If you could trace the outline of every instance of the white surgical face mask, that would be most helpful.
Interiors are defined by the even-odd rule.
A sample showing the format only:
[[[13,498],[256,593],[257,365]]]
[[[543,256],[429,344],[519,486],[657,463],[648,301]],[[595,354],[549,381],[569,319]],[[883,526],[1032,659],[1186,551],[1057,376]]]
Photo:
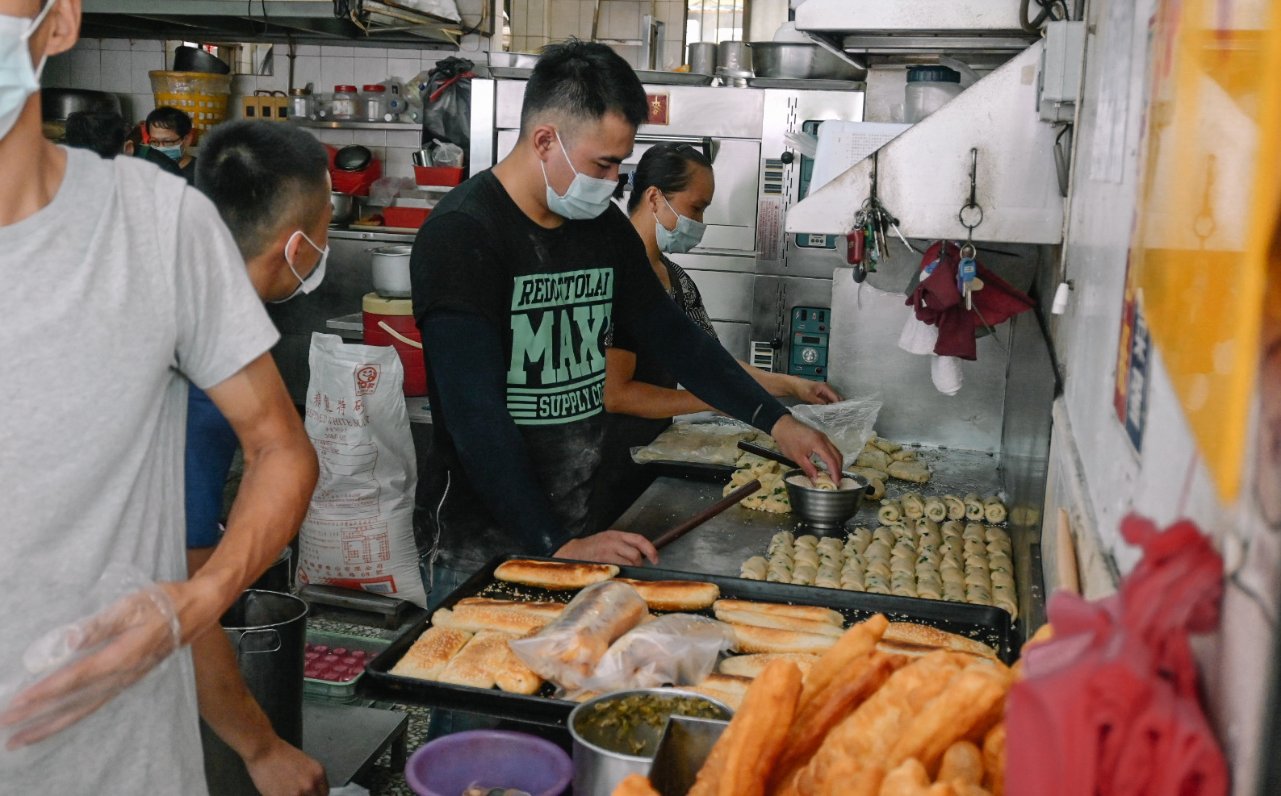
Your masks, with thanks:
[[[678,219],[674,230],[668,230],[655,215],[657,241],[660,251],[671,253],[684,253],[689,251],[700,243],[706,229],[706,224],[683,215],[675,211],[666,197],[660,194],[668,208]]]
[[[587,220],[596,218],[605,212],[618,185],[617,181],[601,178],[596,178],[580,173],[575,168],[557,131],[557,140],[565,159],[575,176],[564,196],[556,194],[547,178],[545,165],[540,161],[546,187],[546,199],[549,209],[560,216],[573,220]]]
[[[327,257],[330,250],[328,246],[322,248],[316,244],[302,231],[298,230],[292,234],[285,247],[285,256],[286,262],[291,272],[299,282],[298,287],[286,298],[271,301],[278,304],[286,302],[300,295],[311,293],[320,285],[325,276]],[[306,278],[300,276],[289,256],[289,249],[295,239],[298,235],[321,254],[319,261]]]
[[[58,0],[51,0],[34,19],[4,15],[0,15],[0,139],[6,137],[15,124],[28,98],[39,90],[39,78],[47,57],[42,55],[38,64],[33,67],[28,42]]]

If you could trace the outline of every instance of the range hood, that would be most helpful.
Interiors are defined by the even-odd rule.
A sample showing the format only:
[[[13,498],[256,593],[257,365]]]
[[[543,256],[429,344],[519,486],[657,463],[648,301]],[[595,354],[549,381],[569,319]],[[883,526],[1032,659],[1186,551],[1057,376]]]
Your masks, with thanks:
[[[850,54],[871,64],[929,62],[940,54],[957,58],[977,67],[995,66],[1026,48],[1040,36],[1022,29],[1019,0],[805,0],[795,11],[795,27],[814,38],[822,39]]]
[[[433,5],[417,0],[203,0],[83,0],[82,36],[102,38],[156,38],[244,42],[289,40],[373,44],[408,43],[427,48],[454,49],[463,29],[460,20],[422,10]]]

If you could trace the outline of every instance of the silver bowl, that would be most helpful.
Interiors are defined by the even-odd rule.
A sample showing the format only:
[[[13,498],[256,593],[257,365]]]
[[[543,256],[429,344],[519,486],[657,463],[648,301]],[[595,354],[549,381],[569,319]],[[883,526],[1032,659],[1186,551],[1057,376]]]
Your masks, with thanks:
[[[488,56],[488,64],[492,67],[532,69],[536,66],[540,56],[534,53],[497,51],[489,51]]]
[[[666,722],[661,726],[640,725],[634,731],[636,740],[644,741],[645,748],[639,755],[616,750],[591,733],[590,728],[580,728],[581,719],[600,705],[604,705],[630,697],[645,695],[660,698],[685,697],[703,701],[719,710],[721,719],[729,719],[734,713],[729,707],[714,699],[678,688],[639,689],[609,693],[582,703],[571,712],[568,721],[568,728],[573,740],[574,793],[578,796],[609,796],[620,782],[632,773],[647,775],[666,728]]]
[[[816,44],[783,42],[751,42],[751,48],[755,77],[803,79],[832,79],[850,81],[861,81],[866,79],[868,70],[859,68],[826,51]]]
[[[793,513],[807,525],[820,530],[840,530],[845,522],[856,514],[870,487],[867,480],[851,473],[841,472],[842,479],[849,478],[859,484],[855,489],[830,491],[803,487],[790,482],[793,476],[805,474],[800,468],[786,472],[784,482]]]

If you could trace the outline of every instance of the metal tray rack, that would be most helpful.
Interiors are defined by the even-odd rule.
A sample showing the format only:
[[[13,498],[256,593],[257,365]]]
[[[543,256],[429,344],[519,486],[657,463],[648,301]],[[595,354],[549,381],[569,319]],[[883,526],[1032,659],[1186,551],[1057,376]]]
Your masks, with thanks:
[[[827,607],[838,611],[853,623],[880,612],[893,620],[913,621],[981,640],[998,650],[1002,659],[1010,663],[1017,655],[1018,638],[1012,631],[1009,614],[997,608],[893,596],[824,589],[646,567],[622,567],[619,576],[641,580],[698,580],[717,584],[721,597]],[[495,689],[481,689],[393,675],[389,671],[430,624],[430,617],[423,617],[392,642],[389,647],[368,664],[364,687],[376,697],[553,726],[563,726],[576,703],[552,697],[554,687],[547,683],[537,696],[514,695]],[[477,596],[504,599],[568,602],[577,592],[555,592],[498,581],[492,574],[497,566],[507,560],[525,556],[504,556],[492,560],[444,600],[440,607],[451,607],[463,598]]]

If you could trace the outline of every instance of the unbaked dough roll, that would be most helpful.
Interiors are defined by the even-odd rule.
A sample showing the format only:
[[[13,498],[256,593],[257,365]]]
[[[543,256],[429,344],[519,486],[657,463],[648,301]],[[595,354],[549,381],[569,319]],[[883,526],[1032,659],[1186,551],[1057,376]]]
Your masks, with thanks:
[[[964,501],[956,495],[949,494],[942,497],[947,511],[947,519],[952,520],[960,520],[965,518],[966,514],[966,506]]]
[[[807,547],[813,549],[817,549],[818,538],[815,536],[810,534],[807,534],[796,537],[794,544],[797,548]]]
[[[769,569],[768,561],[763,556],[753,556],[743,563],[740,572],[740,577],[747,579],[758,580],[765,580]]]
[[[977,493],[969,493],[963,498],[966,508],[966,519],[976,522],[980,522],[985,518],[984,505]]]
[[[912,519],[918,519],[924,516],[924,501],[918,493],[914,492],[906,492],[900,499],[903,515]]]
[[[930,497],[925,500],[924,509],[925,517],[935,522],[942,522],[947,519],[948,513],[945,503],[941,498],[935,497]]]
[[[897,500],[892,500],[888,499],[882,501],[880,509],[878,511],[878,520],[884,525],[890,525],[899,522],[904,515],[902,504]]]
[[[988,497],[984,501],[984,517],[988,523],[1000,523],[1005,521],[1007,517],[1007,511],[1005,506],[996,495]]]

